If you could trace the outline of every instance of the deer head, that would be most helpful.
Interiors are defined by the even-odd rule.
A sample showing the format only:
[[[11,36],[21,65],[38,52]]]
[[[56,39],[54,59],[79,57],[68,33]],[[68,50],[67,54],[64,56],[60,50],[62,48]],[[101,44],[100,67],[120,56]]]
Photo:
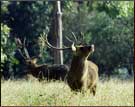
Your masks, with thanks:
[[[37,61],[38,56],[37,58],[36,56],[34,57],[30,57],[30,56],[26,47],[25,44],[26,39],[24,38],[23,44],[19,38],[15,38],[15,42],[18,50],[19,50],[20,55],[22,56],[25,61],[26,65],[29,65],[27,66],[32,67],[36,65]]]
[[[75,56],[79,56],[83,58],[83,57],[87,58],[93,51],[94,53],[94,45],[92,44],[93,45],[88,45],[84,46],[86,45],[74,46],[74,44],[72,44],[71,48]]]
[[[42,36],[42,40],[46,42],[44,43],[46,43],[48,47],[58,50],[67,50],[68,49],[72,50],[75,56],[85,57],[86,59],[93,51],[94,53],[94,45],[93,44],[91,45],[75,45],[75,43],[71,40],[68,38],[67,39],[71,42],[73,42],[71,46],[72,47],[69,47],[59,48],[52,45],[48,42],[47,36],[45,36],[45,40]],[[77,41],[76,37],[74,33],[72,33],[73,37],[75,38],[75,42],[77,42]]]

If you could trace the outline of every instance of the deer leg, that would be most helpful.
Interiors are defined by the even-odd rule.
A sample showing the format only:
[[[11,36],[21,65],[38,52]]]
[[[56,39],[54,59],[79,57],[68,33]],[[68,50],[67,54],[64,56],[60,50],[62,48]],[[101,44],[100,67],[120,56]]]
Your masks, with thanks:
[[[95,84],[92,88],[92,92],[95,97],[96,91],[96,86]]]
[[[41,81],[43,80],[43,72],[41,70],[38,75],[38,80]]]

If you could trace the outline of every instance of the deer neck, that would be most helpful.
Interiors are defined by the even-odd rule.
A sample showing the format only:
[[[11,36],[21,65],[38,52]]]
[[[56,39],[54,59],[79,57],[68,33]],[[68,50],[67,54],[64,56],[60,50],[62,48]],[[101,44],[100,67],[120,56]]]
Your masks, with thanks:
[[[86,57],[78,56],[74,56],[73,59],[73,61],[77,62],[76,61],[81,64],[82,63],[83,63],[88,59]]]
[[[38,66],[34,64],[33,64],[31,65],[29,65],[29,69],[34,69]]]
[[[82,74],[85,70],[84,71],[85,67],[86,65],[87,67],[86,62],[87,62],[87,58],[82,57],[78,56],[74,56],[72,62],[71,66],[71,70],[72,72],[76,72],[77,74],[77,72],[81,73],[82,71]]]

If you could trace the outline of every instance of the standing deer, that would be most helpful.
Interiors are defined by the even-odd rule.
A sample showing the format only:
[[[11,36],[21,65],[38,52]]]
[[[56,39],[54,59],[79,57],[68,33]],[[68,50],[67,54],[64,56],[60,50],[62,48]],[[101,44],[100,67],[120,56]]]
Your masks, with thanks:
[[[47,37],[46,35],[46,44],[50,47],[54,49],[59,50],[71,49],[73,52],[73,56],[70,69],[67,76],[67,82],[70,88],[75,91],[87,90],[89,89],[93,94],[94,95],[96,94],[96,90],[98,78],[98,69],[97,65],[92,62],[93,61],[88,61],[88,58],[91,53],[94,52],[94,45],[88,45],[84,46],[84,45],[75,46],[74,43],[73,43],[71,47],[62,48],[58,48],[54,46],[53,46],[48,42]]]
[[[21,41],[19,40],[21,39],[16,39],[16,43],[19,47],[20,49],[20,47],[23,48],[25,56],[23,55],[22,48],[21,50],[19,49],[20,54],[23,58],[25,62],[26,68],[25,70],[26,74],[31,74],[35,77],[39,79],[39,81],[44,79],[46,78],[48,80],[64,80],[66,75],[69,70],[68,66],[64,65],[55,64],[51,65],[45,64],[37,64],[37,61],[38,57],[35,57],[31,58],[23,42],[23,45]]]

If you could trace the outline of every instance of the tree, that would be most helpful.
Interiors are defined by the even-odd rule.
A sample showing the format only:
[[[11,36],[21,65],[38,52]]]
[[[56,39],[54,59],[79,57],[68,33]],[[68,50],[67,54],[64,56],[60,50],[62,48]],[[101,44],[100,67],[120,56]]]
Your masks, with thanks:
[[[55,1],[57,2],[52,2],[53,7],[52,14],[52,20],[50,30],[48,34],[51,40],[53,45],[57,47],[60,47],[61,48],[63,43],[62,40],[63,42],[62,33],[62,28],[63,30],[62,25],[62,17],[61,6],[61,2],[59,1]],[[54,56],[53,54],[54,58],[54,63],[59,64],[63,64],[63,51],[61,50],[62,51],[53,50]]]
[[[49,21],[49,16],[51,9],[50,3],[43,1],[24,1],[10,1],[12,2],[8,2],[7,8],[7,12],[4,12],[2,15],[2,22],[8,25],[11,29],[10,34],[12,40],[14,37],[18,37],[23,41],[25,37],[26,39],[27,47],[30,54],[30,56],[35,56],[39,55],[40,51],[40,48],[38,44],[38,39],[40,34],[44,32],[48,33]],[[48,7],[49,5],[50,7]],[[4,8],[4,5],[3,6]]]
[[[133,2],[112,2],[114,1],[106,2],[102,2],[98,1],[93,3],[91,8],[94,9],[91,11],[88,9],[87,4],[84,3],[79,6],[81,6],[80,11],[76,10],[78,5],[76,3],[72,2],[70,9],[64,11],[63,17],[64,31],[63,30],[64,35],[70,35],[70,32],[74,32],[76,34],[77,38],[81,38],[80,32],[83,32],[84,36],[83,37],[83,41],[86,43],[90,44],[94,43],[96,48],[95,53],[91,56],[91,60],[92,60],[98,64],[100,69],[100,74],[104,73],[109,75],[113,74],[114,69],[116,69],[125,65],[129,64],[129,60],[133,59]],[[122,10],[126,8],[128,8],[129,12],[124,10]],[[126,7],[121,7],[123,6],[122,3]],[[80,20],[75,20],[78,19]],[[68,58],[69,60],[69,55]]]
[[[133,75],[132,74],[133,62],[133,44],[134,40],[133,35],[133,18],[134,20],[133,11],[134,13],[133,6],[133,1],[118,1],[120,2],[112,1],[61,1],[61,7],[63,14],[62,13],[63,35],[63,45],[70,46],[72,42],[69,42],[66,38],[67,35],[69,39],[73,39],[71,32],[75,34],[80,43],[90,44],[94,43],[96,48],[94,53],[89,58],[99,65],[100,70],[100,74],[104,73],[110,75],[114,73],[114,70],[119,68],[124,67],[128,68],[129,74]],[[47,48],[45,44],[40,41],[40,35],[44,32],[48,34],[48,38],[49,42],[55,46],[59,47],[58,43],[58,39],[59,35],[58,33],[57,2],[53,1],[30,1],[32,2],[24,1],[2,1],[1,4],[2,9],[1,14],[2,23],[10,28],[10,30],[7,44],[2,47],[2,55],[3,59],[7,58],[3,54],[7,55],[12,56],[11,54],[16,47],[14,43],[14,37],[19,37],[23,41],[24,38],[26,38],[26,46],[31,56],[38,56],[41,52],[41,58],[40,62],[53,63],[57,63],[58,59],[53,59],[57,54],[56,50],[54,51]],[[64,63],[70,64],[72,53],[69,51],[64,51]],[[15,62],[12,59],[11,62]],[[6,46],[6,48],[3,47]]]

